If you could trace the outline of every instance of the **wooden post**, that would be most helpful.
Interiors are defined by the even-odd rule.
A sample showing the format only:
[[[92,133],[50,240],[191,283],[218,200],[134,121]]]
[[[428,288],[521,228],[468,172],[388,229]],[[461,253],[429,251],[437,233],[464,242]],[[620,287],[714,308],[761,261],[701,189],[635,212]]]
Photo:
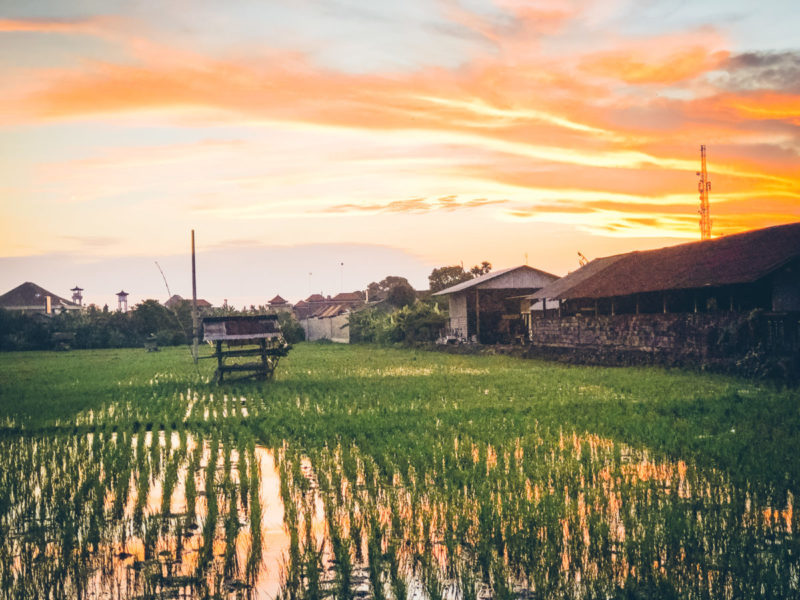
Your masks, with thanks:
[[[615,300],[613,297],[611,300],[611,316],[615,316]]]
[[[218,340],[216,343],[216,349],[218,365],[217,372],[218,378],[218,382],[222,383],[223,377],[223,362],[222,341]]]
[[[260,352],[261,360],[262,374],[264,379],[267,379],[269,375],[268,372],[267,347],[267,343],[266,339],[260,339],[260,346],[261,354]]]
[[[665,315],[667,312],[667,298],[666,291],[663,295],[662,300],[662,311]]]
[[[636,294],[635,299],[635,313],[637,316],[640,312],[639,296],[640,295]]]
[[[479,344],[480,342],[480,314],[479,295],[479,291],[476,287],[476,339]]]
[[[195,234],[194,230],[191,230],[191,255],[192,277],[192,312],[193,334],[192,357],[196,365],[198,359],[199,332],[197,308],[196,277],[195,252]]]

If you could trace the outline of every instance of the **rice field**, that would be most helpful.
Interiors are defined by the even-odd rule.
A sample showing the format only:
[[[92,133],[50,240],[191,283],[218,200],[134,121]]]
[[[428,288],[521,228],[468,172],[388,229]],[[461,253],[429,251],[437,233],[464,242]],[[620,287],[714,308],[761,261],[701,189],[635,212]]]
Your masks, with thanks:
[[[370,347],[299,344],[281,364],[272,383],[211,384],[212,360],[195,367],[184,348],[149,354],[136,350],[1,354],[0,367],[0,598],[283,598],[408,599],[547,598],[794,598],[800,596],[798,488],[800,427],[800,394],[738,379],[666,370],[581,368],[495,356],[460,356]]]

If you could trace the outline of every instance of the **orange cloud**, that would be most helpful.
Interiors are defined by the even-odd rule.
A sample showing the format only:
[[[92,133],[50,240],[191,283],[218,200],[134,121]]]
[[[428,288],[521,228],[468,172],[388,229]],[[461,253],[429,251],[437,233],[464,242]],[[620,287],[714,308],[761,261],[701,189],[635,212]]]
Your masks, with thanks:
[[[605,38],[596,54],[577,47],[550,55],[542,40],[559,32],[581,13],[580,2],[501,3],[505,16],[475,15],[451,1],[443,6],[452,21],[474,32],[494,51],[473,56],[458,69],[428,68],[396,73],[345,73],[317,65],[306,54],[289,52],[220,57],[158,44],[152,40],[119,35],[127,62],[92,61],[78,67],[26,72],[25,93],[12,89],[5,95],[21,123],[145,112],[165,121],[203,125],[231,121],[257,124],[290,123],[313,131],[347,130],[383,136],[399,150],[385,170],[386,177],[424,174],[438,185],[433,189],[405,189],[361,202],[336,189],[317,212],[332,215],[441,212],[495,205],[498,213],[522,220],[544,215],[598,230],[653,235],[662,227],[684,235],[696,233],[695,193],[699,143],[710,144],[713,185],[720,191],[719,227],[731,229],[747,223],[746,209],[731,209],[736,194],[747,193],[778,221],[799,217],[795,196],[784,203],[782,195],[798,188],[797,153],[788,149],[780,161],[767,159],[763,148],[792,148],[794,129],[800,122],[800,95],[753,91],[732,93],[701,77],[724,64],[729,56],[720,37],[710,32],[708,45],[698,46],[696,32],[645,40]],[[0,31],[88,33],[100,30],[105,22],[97,19],[82,22],[0,21]],[[618,83],[680,87],[681,93],[663,98]],[[251,208],[225,207],[238,218],[269,212],[255,200]],[[293,210],[292,218],[306,215],[305,206]],[[459,197],[441,195],[458,190]]]
[[[91,19],[79,20],[33,19],[0,19],[0,33],[12,33],[16,32],[39,33],[82,34],[97,34],[103,31],[109,24],[115,20],[107,17],[96,17]]]
[[[458,199],[456,195],[450,195],[437,198],[415,198],[384,203],[356,204],[343,204],[332,206],[322,211],[329,213],[387,213],[427,212],[441,210],[450,212],[461,209],[467,209],[504,204],[509,200],[501,199],[494,200],[483,198],[479,198],[463,201]]]
[[[710,51],[706,46],[696,45],[692,47],[665,51],[640,49],[632,53],[630,49],[602,53],[582,61],[581,68],[590,74],[617,79],[633,84],[672,84],[694,78],[718,67],[727,60],[729,53],[722,51]]]

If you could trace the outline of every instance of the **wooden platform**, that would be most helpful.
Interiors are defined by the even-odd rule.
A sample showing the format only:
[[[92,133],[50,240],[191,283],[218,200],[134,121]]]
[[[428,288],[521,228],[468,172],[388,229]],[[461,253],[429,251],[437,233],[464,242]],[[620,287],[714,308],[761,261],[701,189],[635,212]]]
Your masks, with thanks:
[[[276,315],[256,315],[248,316],[208,317],[203,320],[204,340],[215,345],[215,353],[202,358],[217,358],[217,367],[214,378],[219,383],[224,382],[226,374],[237,373],[244,377],[251,377],[257,380],[267,380],[272,378],[281,357],[286,356],[291,348],[282,336]],[[248,357],[255,360],[247,361]]]

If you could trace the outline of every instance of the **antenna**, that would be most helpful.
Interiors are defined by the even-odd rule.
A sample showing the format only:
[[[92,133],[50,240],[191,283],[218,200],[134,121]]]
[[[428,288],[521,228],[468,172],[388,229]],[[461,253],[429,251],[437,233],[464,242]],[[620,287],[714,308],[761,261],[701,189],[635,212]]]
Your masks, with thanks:
[[[700,216],[699,225],[700,223],[701,240],[706,240],[711,239],[711,229],[712,221],[710,217],[710,211],[708,195],[711,188],[711,184],[708,178],[706,160],[706,145],[700,145],[701,157],[701,171],[696,173],[700,178],[698,184],[698,189],[700,197],[700,207],[699,212]]]

